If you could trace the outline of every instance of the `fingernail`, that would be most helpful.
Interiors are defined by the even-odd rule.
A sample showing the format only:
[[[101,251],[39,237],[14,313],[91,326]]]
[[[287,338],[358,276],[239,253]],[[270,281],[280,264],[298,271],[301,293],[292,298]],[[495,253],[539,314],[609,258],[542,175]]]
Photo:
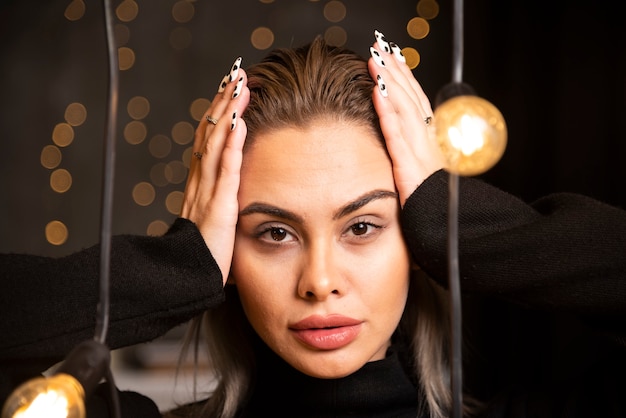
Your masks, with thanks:
[[[237,121],[237,112],[235,111],[232,116],[231,127],[231,131],[233,131],[235,129]]]
[[[388,53],[391,53],[391,50],[389,44],[386,40],[384,34],[383,34],[377,30],[375,30],[375,35],[377,42],[378,45],[380,49]]]
[[[239,94],[241,90],[243,83],[243,77],[240,77],[234,90],[232,95],[232,99],[236,98]]]
[[[388,93],[387,90],[386,85],[381,75],[377,75],[377,81],[378,87],[383,97],[388,97]]]
[[[242,61],[242,57],[238,57],[231,68],[229,80],[229,82],[231,82],[237,78],[238,76],[240,66]]]
[[[402,52],[401,48],[396,44],[390,41],[390,45],[394,55],[397,60],[403,63],[406,63],[406,59]]]
[[[219,86],[218,89],[218,93],[222,93],[227,85],[229,81],[229,74],[226,74],[221,81]]]
[[[371,47],[370,48],[370,52],[372,57],[378,66],[385,67],[385,64],[380,54],[375,48]]]

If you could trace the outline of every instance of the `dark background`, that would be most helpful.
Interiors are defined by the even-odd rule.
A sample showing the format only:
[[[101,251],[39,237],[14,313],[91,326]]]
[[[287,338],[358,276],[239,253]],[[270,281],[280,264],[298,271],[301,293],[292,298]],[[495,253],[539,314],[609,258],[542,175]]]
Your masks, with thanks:
[[[477,0],[465,2],[465,81],[500,109],[507,121],[509,138],[505,155],[495,167],[483,175],[486,180],[529,201],[555,191],[578,192],[626,208],[626,31],[616,2]],[[5,0],[0,7],[0,85],[2,145],[0,156],[0,251],[63,255],[99,241],[102,156],[107,90],[106,55],[102,5],[97,1],[87,1],[84,15],[74,22],[63,17],[70,0],[35,3]],[[276,0],[268,5],[255,0],[200,0],[191,2],[195,12],[190,22],[178,23],[171,17],[176,0],[136,0],[140,11],[134,20],[120,23],[130,33],[125,45],[137,54],[133,68],[121,72],[115,193],[114,232],[145,234],[149,224],[157,219],[168,225],[176,217],[164,205],[169,193],[183,190],[184,182],[155,187],[157,197],[149,207],[135,204],[131,195],[135,184],[150,180],[150,170],[156,163],[179,160],[189,145],[173,144],[170,154],[157,158],[148,153],[149,139],[158,134],[169,136],[175,123],[197,124],[188,107],[197,98],[211,99],[221,78],[238,55],[244,56],[243,68],[266,54],[250,46],[250,34],[257,26],[271,27],[276,37],[272,47],[301,45],[336,24],[349,34],[346,46],[367,56],[375,28],[400,45],[414,47],[421,55],[421,64],[413,71],[432,99],[451,76],[451,1],[439,0],[440,14],[430,21],[431,33],[422,41],[408,37],[405,24],[416,15],[416,0],[344,0],[348,15],[339,23],[330,23],[321,12],[327,0]],[[76,128],[74,142],[63,149],[60,167],[71,171],[74,184],[66,193],[54,193],[49,184],[51,171],[40,164],[41,149],[50,144],[53,127],[64,120],[65,108],[76,101],[87,107],[87,121]],[[123,129],[131,119],[125,105],[136,95],[150,99],[150,113],[143,121],[148,129],[147,140],[134,146],[123,140]],[[56,246],[46,241],[45,225],[56,218],[68,227],[69,237],[64,244]],[[184,27],[192,41],[183,49],[172,48],[169,41],[171,31]]]

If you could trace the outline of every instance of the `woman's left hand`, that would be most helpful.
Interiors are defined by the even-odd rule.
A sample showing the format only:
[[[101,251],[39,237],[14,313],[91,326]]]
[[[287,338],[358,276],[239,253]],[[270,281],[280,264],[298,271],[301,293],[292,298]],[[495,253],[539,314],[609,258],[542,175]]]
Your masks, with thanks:
[[[375,31],[376,41],[370,50],[372,56],[367,63],[371,75],[378,85],[373,94],[373,102],[379,118],[383,135],[392,161],[394,178],[402,206],[419,185],[434,172],[444,167],[444,161],[435,137],[432,109],[428,98],[408,67],[400,49],[396,44],[387,41],[382,33]]]

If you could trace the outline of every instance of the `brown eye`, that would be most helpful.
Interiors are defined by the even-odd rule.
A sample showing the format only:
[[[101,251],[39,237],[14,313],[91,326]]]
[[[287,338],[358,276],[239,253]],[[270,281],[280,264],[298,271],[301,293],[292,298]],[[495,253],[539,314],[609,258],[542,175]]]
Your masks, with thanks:
[[[276,241],[281,241],[285,239],[287,235],[287,231],[285,229],[281,228],[272,228],[270,231],[270,235],[273,240]]]
[[[362,235],[368,232],[368,224],[361,222],[360,222],[351,226],[352,232],[356,235]]]

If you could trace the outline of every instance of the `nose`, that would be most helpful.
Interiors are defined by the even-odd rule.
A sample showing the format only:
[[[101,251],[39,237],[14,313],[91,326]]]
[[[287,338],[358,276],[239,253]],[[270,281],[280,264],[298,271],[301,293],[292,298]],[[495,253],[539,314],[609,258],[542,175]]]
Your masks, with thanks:
[[[305,259],[298,283],[298,295],[303,299],[320,301],[325,300],[330,296],[334,295],[338,296],[343,294],[343,279],[341,275],[342,270],[337,262],[338,258],[332,248],[332,245],[318,243],[311,246],[306,253]]]

